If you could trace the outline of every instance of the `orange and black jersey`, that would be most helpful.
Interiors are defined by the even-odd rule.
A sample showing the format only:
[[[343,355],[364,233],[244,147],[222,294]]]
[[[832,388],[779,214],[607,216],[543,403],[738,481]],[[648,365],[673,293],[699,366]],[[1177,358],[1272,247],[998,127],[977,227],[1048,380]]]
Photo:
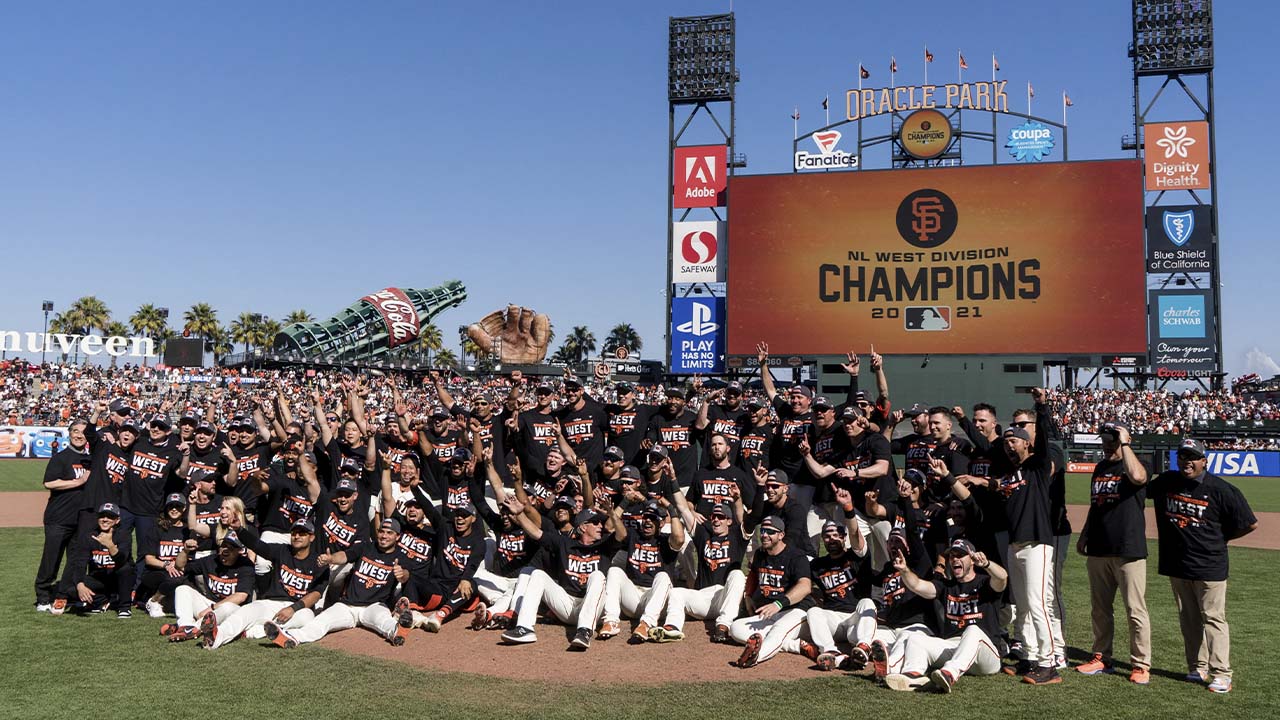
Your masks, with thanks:
[[[259,595],[259,599],[299,601],[310,592],[318,592],[323,593],[329,580],[330,572],[328,566],[321,565],[318,560],[318,553],[312,549],[306,558],[297,559],[288,545],[255,542],[253,548],[255,552],[271,561],[272,567],[266,587]]]
[[[94,511],[102,504],[108,502],[119,505],[124,481],[132,460],[132,449],[123,449],[114,443],[103,441],[95,445],[89,475],[79,502],[80,509]]]
[[[629,409],[617,404],[605,405],[608,427],[608,444],[616,446],[623,452],[626,463],[638,466],[643,465],[645,459],[641,444],[647,435],[652,417],[657,410],[656,406],[635,403]]]
[[[92,466],[92,458],[87,444],[81,451],[69,447],[53,455],[45,469],[44,482],[83,478],[89,474]],[[63,490],[50,490],[43,518],[44,525],[61,525],[72,526],[77,524],[85,485]]]
[[[625,569],[627,577],[638,587],[650,587],[655,577],[662,572],[667,572],[669,576],[673,575],[674,564],[680,552],[671,548],[667,537],[660,534],[650,538],[643,537],[639,532],[629,531],[626,540],[627,564]]]
[[[940,638],[956,638],[970,625],[977,625],[993,641],[1000,638],[1002,629],[999,619],[1002,593],[990,588],[990,577],[980,569],[973,580],[966,582],[954,580],[936,579],[932,582],[936,595],[934,601],[936,616],[935,627]]]
[[[1136,558],[1147,558],[1147,547],[1145,539],[1145,487],[1134,484],[1126,474],[1123,460],[1104,460],[1097,464],[1091,479],[1090,504],[1084,535],[1085,555]],[[1150,478],[1150,469],[1146,469]]]
[[[608,532],[601,540],[589,545],[581,543],[576,536],[544,531],[539,542],[549,553],[544,559],[544,569],[571,595],[583,598],[588,580],[593,571],[606,572],[613,556],[622,545]]]
[[[771,455],[771,467],[783,469],[793,480],[805,484],[811,485],[815,482],[805,466],[803,456],[799,449],[802,439],[812,440],[814,433],[814,414],[812,410],[797,414],[792,408],[784,395],[780,393],[773,398],[773,407],[779,419]]]
[[[741,568],[747,545],[737,525],[731,525],[728,532],[722,536],[712,535],[704,525],[700,525],[694,530],[693,539],[699,560],[694,589],[704,589],[709,587],[726,585],[729,572]]]
[[[254,564],[246,558],[240,557],[232,566],[223,565],[216,554],[188,562],[184,570],[186,577],[194,582],[196,589],[207,598],[215,602],[220,601],[235,593],[245,593],[251,600],[254,592]]]
[[[279,467],[272,465],[268,471],[269,475],[267,481],[268,491],[263,498],[260,506],[262,510],[258,520],[260,529],[288,533],[296,521],[313,518],[315,508],[300,470],[294,470],[298,477],[290,477]]]
[[[770,422],[760,426],[744,426],[740,434],[737,461],[738,466],[750,473],[757,467],[762,466],[767,468],[771,467],[771,451],[776,434],[776,426]]]
[[[173,526],[165,529],[158,524],[152,524],[147,528],[140,541],[138,556],[140,558],[150,555],[155,557],[162,562],[175,561],[185,546],[185,540],[192,535],[184,525]]]
[[[260,494],[258,483],[250,476],[258,470],[268,468],[273,456],[270,446],[264,443],[259,443],[250,448],[244,448],[238,445],[232,448],[236,461],[238,477],[235,487],[228,487],[224,478],[219,477],[216,484],[217,492],[225,496],[232,495],[241,499],[250,513],[254,512],[256,500]],[[334,440],[332,444],[336,446],[338,440]]]
[[[112,554],[107,547],[100,543],[97,538],[100,530],[95,522],[89,526],[85,526],[70,547],[68,557],[67,582],[72,588],[87,575],[100,575],[121,570],[131,570],[130,566],[132,562],[130,533],[121,525],[117,525],[112,534],[112,542],[116,547],[116,553]]]
[[[746,593],[751,600],[753,608],[758,609],[771,602],[779,599],[798,582],[811,576],[810,562],[803,551],[788,545],[784,550],[776,555],[771,555],[762,548],[756,551],[747,580]],[[789,609],[806,610],[814,605],[811,593],[801,600],[789,606]]]
[[[1227,542],[1258,521],[1239,489],[1206,470],[1198,480],[1188,480],[1177,470],[1169,470],[1152,479],[1147,489],[1155,511],[1159,548],[1159,574],[1200,581],[1226,581],[1229,574]]]
[[[404,568],[408,568],[409,560],[399,546],[388,552],[380,551],[374,542],[355,544],[345,551],[348,561],[353,565],[342,596],[342,602],[356,606],[366,606],[376,604],[389,604],[393,598],[394,592],[398,582],[394,575],[394,567],[397,562]]]
[[[651,436],[656,438],[656,442],[661,444],[667,448],[679,484],[684,485],[690,481],[698,465],[695,445],[703,434],[694,427],[696,416],[686,408],[673,417],[661,409],[652,416],[650,424]]]
[[[184,487],[185,480],[177,476],[177,471],[182,463],[182,454],[171,440],[161,446],[140,438],[134,445],[129,469],[126,474],[121,496],[121,507],[137,515],[153,517],[162,512],[164,499],[169,493],[180,492]]]
[[[861,557],[854,554],[851,550],[847,550],[841,557],[837,558],[827,555],[811,560],[811,575],[814,591],[822,607],[831,611],[852,613],[855,609],[859,598],[856,592],[858,577],[864,565],[869,561],[865,554]]]
[[[731,465],[727,468],[702,468],[696,471],[685,497],[696,511],[706,516],[714,505],[723,502],[732,503],[731,488],[737,486],[745,507],[750,507],[754,499],[757,487],[753,478],[740,468]]]
[[[582,408],[576,410],[571,407],[564,407],[559,410],[559,418],[565,439],[573,449],[576,455],[586,460],[590,468],[596,468],[601,462],[606,440],[610,429],[608,416],[603,406],[584,394]]]
[[[527,472],[534,470],[545,470],[546,459],[550,449],[557,446],[558,418],[554,412],[543,413],[536,409],[519,413],[518,422],[518,432],[515,442],[515,451],[523,469]]]
[[[363,492],[358,493],[352,505],[350,512],[346,514],[341,513],[332,501],[332,493],[322,492],[315,514],[317,533],[316,546],[319,552],[333,553],[341,551],[353,544],[372,539],[369,515],[370,495]]]

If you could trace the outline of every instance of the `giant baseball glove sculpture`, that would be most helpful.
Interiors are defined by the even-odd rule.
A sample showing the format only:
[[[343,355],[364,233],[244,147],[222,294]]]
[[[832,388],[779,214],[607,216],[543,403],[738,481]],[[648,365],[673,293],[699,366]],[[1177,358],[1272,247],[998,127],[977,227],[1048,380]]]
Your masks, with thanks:
[[[541,362],[546,356],[550,339],[550,320],[547,315],[535,312],[529,308],[509,304],[506,309],[492,312],[477,323],[470,325],[467,329],[468,337],[485,353],[493,352],[495,339],[500,340],[499,355],[501,362],[507,363],[528,364]]]

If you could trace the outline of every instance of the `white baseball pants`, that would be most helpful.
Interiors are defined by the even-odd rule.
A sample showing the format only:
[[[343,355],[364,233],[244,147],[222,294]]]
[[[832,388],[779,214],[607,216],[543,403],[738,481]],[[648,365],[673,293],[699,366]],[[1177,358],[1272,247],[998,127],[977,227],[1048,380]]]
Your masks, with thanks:
[[[807,622],[810,636],[814,645],[818,648],[819,652],[837,652],[836,638],[847,638],[848,634],[859,618],[856,613],[834,611],[819,607],[812,607],[807,612]]]
[[[904,644],[903,640],[911,634],[919,633],[928,634],[928,628],[922,624],[913,624],[897,629],[879,625],[874,601],[869,598],[864,598],[857,604],[854,615],[856,619],[847,637],[850,644],[856,646],[862,644],[869,645],[877,640],[883,642],[888,647],[888,673],[902,673]]]
[[[211,649],[214,649],[234,640],[243,632],[247,638],[256,639],[265,637],[264,623],[272,618],[281,610],[290,606],[292,602],[281,600],[258,600],[240,607],[225,620],[219,620],[216,638]],[[304,625],[315,617],[313,610],[304,608],[295,612],[283,628],[295,628]]]
[[[1017,543],[1010,546],[1009,582],[1014,594],[1016,609],[1014,624],[1016,636],[1023,644],[1028,660],[1035,665],[1047,665],[1052,663],[1056,654],[1066,651],[1061,636],[1055,636],[1050,607],[1054,604],[1052,577],[1054,569],[1054,549],[1051,544],[1039,543]]]
[[[604,589],[606,578],[604,572],[596,571],[589,575],[584,597],[580,598],[571,595],[559,585],[543,570],[535,569],[530,574],[523,595],[517,596],[515,603],[517,626],[534,629],[538,607],[543,604],[562,622],[575,624],[580,629],[587,629],[594,632],[602,610]]]
[[[492,612],[498,613],[507,611],[510,607],[517,587],[517,578],[509,578],[497,575],[482,567],[475,572],[474,581],[476,588]]]
[[[340,602],[331,605],[304,625],[287,631],[287,635],[295,640],[300,644],[318,641],[330,633],[352,628],[358,625],[371,629],[384,638],[389,638],[394,634],[397,623],[389,608],[382,604],[374,604],[366,606],[355,606]]]
[[[903,673],[918,673],[923,675],[939,665],[956,679],[965,674],[984,675],[996,674],[1001,668],[1001,659],[995,645],[982,629],[975,625],[968,625],[959,637],[947,639],[938,638],[924,633],[910,633],[903,641]]]
[[[651,628],[657,624],[659,616],[672,588],[672,580],[667,572],[659,572],[654,578],[651,587],[645,588],[636,585],[626,574],[626,570],[618,566],[611,566],[607,573],[604,594],[603,620],[616,622],[620,621],[620,613],[625,612],[628,617],[637,618]]]
[[[778,612],[765,620],[756,615],[737,619],[730,625],[729,634],[734,641],[744,645],[751,636],[758,633],[763,634],[763,641],[756,662],[763,663],[782,650],[793,652],[798,651],[798,640],[806,619],[806,612],[799,609],[792,608]]]
[[[188,628],[197,626],[196,615],[209,608],[214,608],[214,602],[189,585],[178,585],[174,591],[174,603],[176,619],[176,623],[179,627]],[[219,623],[230,617],[240,606],[225,604],[214,609],[215,615]]]
[[[728,573],[725,585],[714,585],[698,590],[683,588],[672,588],[668,598],[665,624],[682,630],[687,614],[701,620],[714,617],[716,624],[729,627],[738,616],[746,584],[746,578],[741,570],[733,570]]]

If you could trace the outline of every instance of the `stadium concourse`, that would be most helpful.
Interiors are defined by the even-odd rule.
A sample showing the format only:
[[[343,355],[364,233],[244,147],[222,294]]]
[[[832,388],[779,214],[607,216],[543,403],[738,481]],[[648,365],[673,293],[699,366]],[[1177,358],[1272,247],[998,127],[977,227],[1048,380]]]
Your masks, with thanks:
[[[489,671],[524,645],[591,652],[582,664],[548,662],[569,680],[616,656],[651,658],[650,672],[628,673],[628,680],[660,683],[671,662],[708,669],[687,679],[714,680],[770,661],[771,677],[838,669],[867,672],[892,690],[949,689],[966,673],[991,675],[1003,667],[1031,685],[1056,684],[1069,665],[1062,627],[1063,565],[1071,553],[1063,458],[1048,442],[1061,436],[1055,410],[1080,416],[1084,400],[1035,388],[1033,408],[1015,410],[1003,424],[989,405],[893,407],[881,357],[872,352],[866,363],[849,353],[847,397],[817,397],[809,386],[777,387],[768,372],[759,377],[760,392],[733,383],[712,392],[700,379],[668,387],[524,377],[464,378],[432,373],[419,383],[401,377],[293,370],[213,375],[200,388],[168,370],[6,366],[5,407],[17,420],[60,420],[69,427],[68,446],[53,454],[46,473],[45,550],[36,577],[36,610],[52,613],[174,616],[161,635],[213,649],[244,636],[292,649],[313,641],[404,660],[403,645],[450,646],[445,669]],[[1226,576],[1226,541],[1251,533],[1259,522],[1240,494],[1216,478],[1204,485],[1215,519],[1170,527],[1159,513],[1160,573]],[[1203,444],[1187,437],[1178,446],[1179,469],[1149,478],[1129,446],[1130,428],[1116,418],[1097,417],[1109,483],[1147,484],[1159,509],[1185,473],[1200,483],[1208,454]],[[1120,518],[1091,519],[1080,551],[1117,559],[1146,548],[1141,500]],[[1211,643],[1202,681],[1218,693],[1233,687],[1225,646]],[[1275,408],[1212,394],[1207,412],[1267,419]],[[1186,398],[1133,404],[1135,412],[1196,420]],[[1185,533],[1220,532],[1195,553],[1171,550]],[[1080,672],[1112,661],[1096,644]],[[1131,682],[1149,682],[1143,658],[1135,655]],[[1002,611],[1008,597],[1018,600],[1014,623]]]

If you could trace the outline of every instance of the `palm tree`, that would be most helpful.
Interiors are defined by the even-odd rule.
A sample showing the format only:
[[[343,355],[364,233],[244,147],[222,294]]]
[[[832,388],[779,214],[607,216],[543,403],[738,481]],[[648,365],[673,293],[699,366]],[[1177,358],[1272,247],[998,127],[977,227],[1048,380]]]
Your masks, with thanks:
[[[264,316],[258,328],[259,334],[259,340],[258,347],[265,349],[269,349],[272,345],[277,334],[281,333],[282,325],[280,322],[265,316]]]
[[[219,363],[221,359],[232,352],[233,348],[231,333],[229,329],[221,326],[216,326],[211,336],[206,339],[213,341],[213,351],[215,364]]]
[[[430,365],[431,355],[434,352],[439,352],[443,347],[443,342],[441,332],[438,326],[433,323],[429,323],[421,329],[416,345],[418,352],[425,354],[426,365]]]
[[[252,313],[243,313],[231,323],[229,330],[230,340],[244,345],[246,355],[248,354],[250,345],[256,344],[260,316]]]
[[[111,321],[107,325],[103,330],[104,335],[109,336],[126,336],[130,333],[128,327],[123,323],[119,321]],[[116,367],[118,360],[118,356],[111,355],[110,366]]]
[[[611,354],[619,347],[624,347],[633,352],[637,352],[643,347],[643,341],[631,324],[622,322],[614,327],[604,342],[604,353]]]
[[[550,359],[552,363],[571,364],[575,361],[576,355],[576,351],[571,348],[568,338],[562,346],[553,353]]]
[[[458,363],[455,354],[449,348],[442,348],[436,351],[435,360],[435,367],[448,368],[456,367]]]
[[[213,341],[221,330],[217,317],[217,311],[206,303],[197,303],[184,313],[184,334]]]
[[[57,313],[51,320],[48,329],[49,334],[73,334],[78,330],[67,317],[69,310],[62,313]],[[62,352],[62,363],[66,364],[68,352]]]
[[[482,352],[478,345],[468,337],[463,343],[462,347],[464,360],[468,357],[472,358],[475,362],[479,363],[482,353]]]
[[[570,337],[565,340],[567,345],[571,339],[577,362],[581,362],[588,357],[590,353],[595,351],[597,347],[595,336],[586,326],[575,326],[570,333]]]
[[[170,333],[167,323],[167,319],[155,305],[148,303],[139,307],[137,311],[129,318],[129,323],[134,333],[148,338],[157,343],[159,349],[159,342],[168,337]],[[147,362],[147,358],[143,357],[144,367]]]
[[[306,310],[299,309],[291,312],[287,315],[283,322],[286,325],[298,323],[306,323],[314,321],[314,316]]]
[[[72,314],[77,317],[85,335],[94,329],[104,330],[111,320],[111,313],[105,304],[95,296],[86,296],[78,299],[71,305]]]

